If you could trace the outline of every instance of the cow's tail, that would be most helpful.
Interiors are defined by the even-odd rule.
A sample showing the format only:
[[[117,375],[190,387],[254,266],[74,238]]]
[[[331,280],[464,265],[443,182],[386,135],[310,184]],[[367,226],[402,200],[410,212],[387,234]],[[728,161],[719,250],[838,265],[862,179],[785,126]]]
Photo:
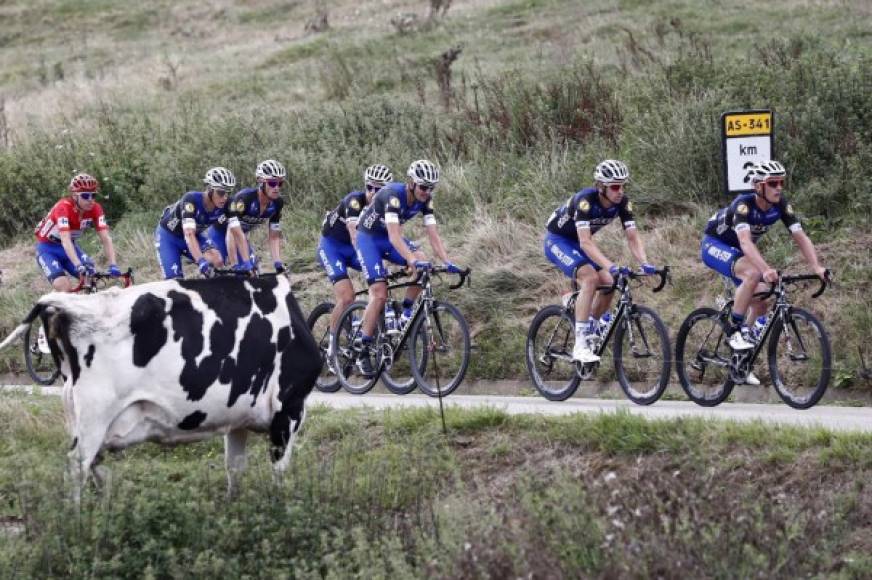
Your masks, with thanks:
[[[22,322],[15,329],[12,334],[0,343],[0,350],[2,350],[14,342],[24,334],[32,323],[40,314],[43,310],[47,308],[47,305],[42,303],[36,303],[32,309]]]

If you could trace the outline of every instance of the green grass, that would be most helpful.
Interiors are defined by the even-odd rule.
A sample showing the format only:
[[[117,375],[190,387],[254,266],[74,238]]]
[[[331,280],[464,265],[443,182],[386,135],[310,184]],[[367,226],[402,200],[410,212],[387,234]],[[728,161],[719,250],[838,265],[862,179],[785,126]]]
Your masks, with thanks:
[[[448,411],[448,436],[442,433],[438,413],[419,410],[372,412],[312,409],[287,475],[279,485],[272,481],[263,437],[250,439],[249,464],[238,500],[225,502],[221,439],[168,449],[146,444],[107,458],[114,484],[103,496],[89,490],[79,510],[68,501],[62,474],[66,445],[59,399],[3,394],[0,403],[0,520],[24,530],[0,541],[0,572],[5,576],[177,577],[238,576],[252,573],[299,577],[391,576],[489,577],[557,575],[614,576],[639,575],[746,576],[765,568],[774,576],[804,576],[834,573],[858,574],[866,561],[856,541],[869,533],[871,509],[866,481],[872,469],[872,437],[815,430],[685,420],[650,421],[627,414],[582,415],[558,418],[511,416],[492,409]]]

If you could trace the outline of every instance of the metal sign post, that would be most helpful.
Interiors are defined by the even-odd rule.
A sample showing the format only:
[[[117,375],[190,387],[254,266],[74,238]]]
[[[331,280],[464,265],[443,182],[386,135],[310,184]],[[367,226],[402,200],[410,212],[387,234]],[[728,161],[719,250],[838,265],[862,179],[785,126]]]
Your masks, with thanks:
[[[773,144],[774,120],[772,111],[765,110],[725,112],[721,117],[722,139],[722,152],[725,194],[734,195],[753,191],[748,175],[748,168],[755,163],[772,159],[774,152]]]

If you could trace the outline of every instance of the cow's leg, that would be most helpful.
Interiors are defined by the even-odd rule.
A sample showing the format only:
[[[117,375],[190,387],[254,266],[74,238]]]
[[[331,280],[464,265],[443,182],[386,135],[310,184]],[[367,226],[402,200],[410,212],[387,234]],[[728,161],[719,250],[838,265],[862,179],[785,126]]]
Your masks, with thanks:
[[[274,473],[280,477],[288,467],[295,439],[305,419],[304,399],[290,399],[283,404],[282,411],[276,414],[273,420],[271,428],[271,439],[273,446],[272,457]]]
[[[236,499],[239,489],[239,477],[246,467],[246,444],[248,433],[246,429],[240,429],[231,431],[225,435],[225,464],[227,476],[227,495],[228,499]]]
[[[74,502],[80,503],[82,490],[86,483],[93,464],[102,446],[106,431],[106,427],[97,422],[88,424],[84,429],[78,427],[83,424],[81,422],[76,428],[73,444],[68,456],[68,470],[73,488],[72,492]],[[103,467],[104,474],[107,468]],[[102,473],[99,479],[103,479]]]

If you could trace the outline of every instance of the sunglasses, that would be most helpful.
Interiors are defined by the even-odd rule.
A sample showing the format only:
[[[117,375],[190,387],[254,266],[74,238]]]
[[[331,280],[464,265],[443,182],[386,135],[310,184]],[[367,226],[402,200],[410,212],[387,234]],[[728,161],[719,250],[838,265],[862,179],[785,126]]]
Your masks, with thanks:
[[[212,190],[214,194],[216,194],[220,197],[225,197],[230,194],[230,190],[217,188],[213,188]]]
[[[283,180],[279,179],[278,180],[268,179],[270,180],[265,180],[265,182],[269,187],[274,188],[279,187],[283,185]]]
[[[621,183],[612,183],[607,185],[608,189],[614,192],[617,192],[622,190],[625,184]]]
[[[96,195],[96,192],[79,192],[78,194],[79,198],[88,201],[95,199]]]
[[[771,179],[766,181],[766,182],[771,188],[783,187],[784,183],[784,179]]]
[[[367,192],[377,192],[385,186],[382,184],[372,184],[368,183],[367,182],[366,187]]]
[[[431,192],[435,189],[435,185],[417,184],[417,187],[423,192],[427,192],[427,193]]]

